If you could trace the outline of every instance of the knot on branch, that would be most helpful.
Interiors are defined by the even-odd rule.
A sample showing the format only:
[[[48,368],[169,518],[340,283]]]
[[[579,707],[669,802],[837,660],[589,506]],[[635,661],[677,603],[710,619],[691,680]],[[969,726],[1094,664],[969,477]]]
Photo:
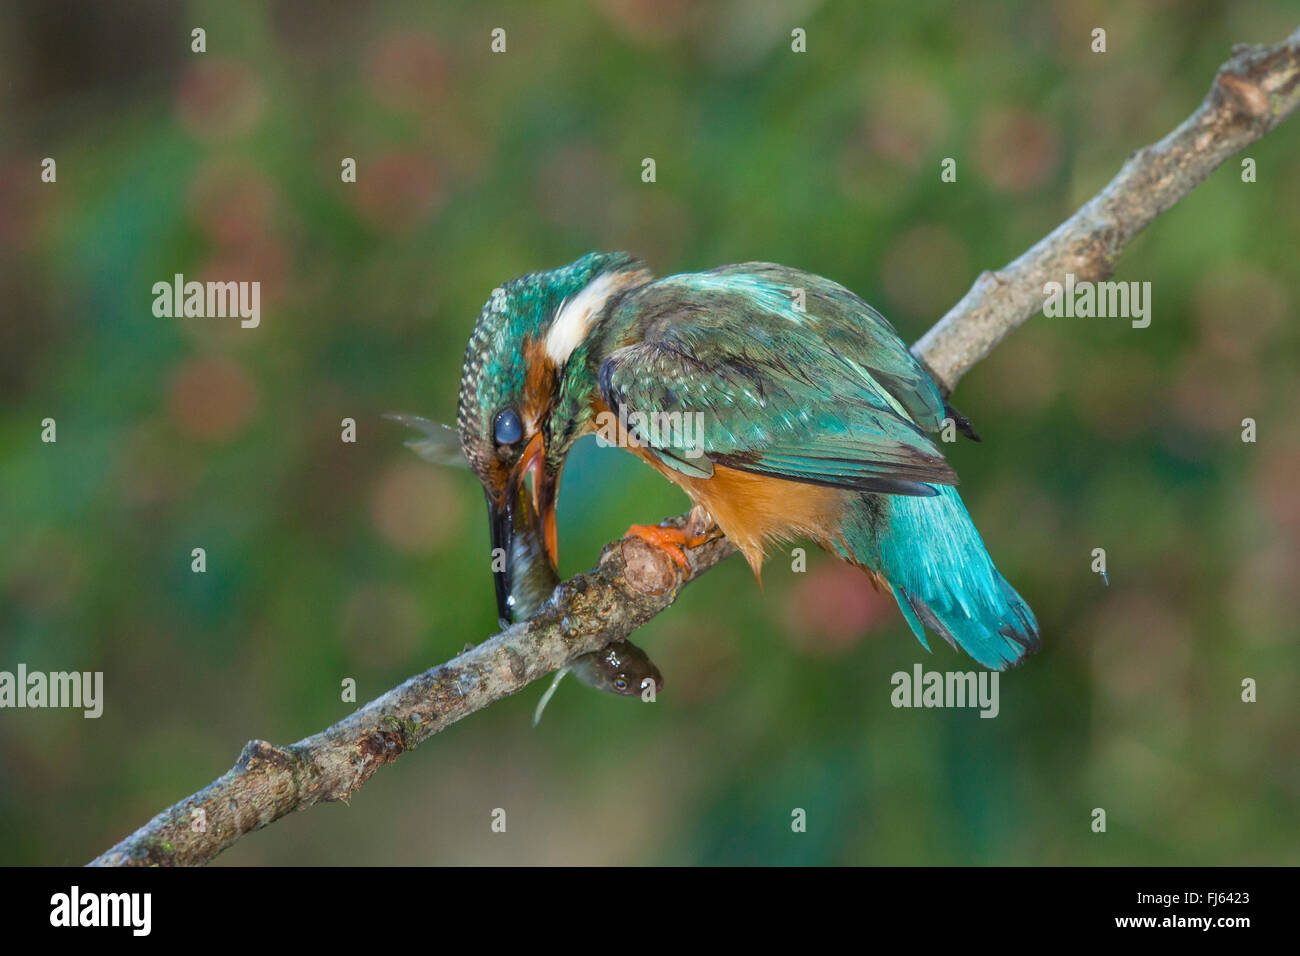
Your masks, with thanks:
[[[1232,60],[1222,66],[1216,76],[1210,99],[1213,108],[1226,114],[1227,124],[1270,129],[1285,113],[1294,108],[1294,99],[1300,91],[1300,29],[1283,43],[1273,47],[1234,47]]]
[[[264,773],[278,771],[287,771],[294,774],[300,767],[302,762],[300,757],[288,750],[276,746],[266,741],[254,739],[248,742],[241,752],[236,764],[236,769],[242,773]]]
[[[1068,259],[1071,270],[1078,280],[1101,281],[1110,277],[1114,272],[1119,255],[1128,237],[1121,228],[1112,222],[1102,220],[1093,223],[1090,229],[1079,236],[1069,247]]]
[[[1256,82],[1238,72],[1226,68],[1217,75],[1214,88],[1216,107],[1230,114],[1231,119],[1249,124],[1268,116],[1270,112],[1269,96]]]
[[[416,734],[417,721],[412,720],[404,721],[392,715],[382,718],[381,726],[357,740],[356,748],[362,763],[371,763],[375,767],[391,762],[408,749],[412,750],[416,748],[418,740]]]
[[[663,595],[678,585],[678,568],[666,552],[652,546],[641,537],[631,536],[621,542],[621,554],[624,564],[624,576],[629,586],[643,594]]]

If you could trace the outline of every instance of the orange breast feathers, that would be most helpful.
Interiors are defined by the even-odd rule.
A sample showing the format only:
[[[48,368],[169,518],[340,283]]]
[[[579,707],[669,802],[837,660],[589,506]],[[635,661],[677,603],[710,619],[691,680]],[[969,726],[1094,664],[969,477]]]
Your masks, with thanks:
[[[713,477],[705,479],[686,476],[664,465],[647,452],[643,456],[666,477],[683,488],[694,502],[707,510],[730,541],[739,548],[758,578],[768,545],[800,538],[809,538],[826,548],[837,535],[848,494],[842,490],[764,476],[715,465]]]
[[[715,465],[712,478],[699,478],[685,475],[663,463],[646,448],[633,446],[620,431],[618,444],[644,460],[666,478],[685,490],[694,503],[706,509],[724,534],[744,555],[757,577],[761,577],[761,568],[768,545],[805,537],[828,549],[838,536],[843,512],[852,494],[844,490],[775,478]],[[604,403],[597,399],[596,412],[609,411]]]

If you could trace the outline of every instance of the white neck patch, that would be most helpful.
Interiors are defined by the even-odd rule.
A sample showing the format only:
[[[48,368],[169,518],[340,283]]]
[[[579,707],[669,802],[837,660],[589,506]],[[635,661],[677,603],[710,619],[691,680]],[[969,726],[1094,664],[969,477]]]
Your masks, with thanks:
[[[562,367],[575,349],[585,340],[598,316],[611,296],[635,277],[636,273],[622,272],[608,272],[600,275],[581,289],[576,295],[562,301],[545,339],[546,354],[557,367]]]

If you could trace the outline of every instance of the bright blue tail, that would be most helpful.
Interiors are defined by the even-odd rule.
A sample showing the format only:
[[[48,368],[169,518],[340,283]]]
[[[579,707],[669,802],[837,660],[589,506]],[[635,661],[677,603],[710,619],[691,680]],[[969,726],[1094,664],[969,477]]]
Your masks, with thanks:
[[[864,496],[864,512],[845,523],[844,533],[854,560],[885,575],[902,612],[921,644],[929,650],[922,624],[990,669],[1001,670],[1017,663],[1041,645],[1038,625],[1032,610],[998,572],[955,488],[939,485],[937,496]]]

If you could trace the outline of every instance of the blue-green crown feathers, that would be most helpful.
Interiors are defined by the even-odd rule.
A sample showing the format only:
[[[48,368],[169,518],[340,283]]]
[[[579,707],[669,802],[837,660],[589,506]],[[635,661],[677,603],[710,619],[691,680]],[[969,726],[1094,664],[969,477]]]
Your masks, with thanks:
[[[540,339],[564,300],[576,294],[602,273],[633,267],[637,260],[625,253],[588,253],[565,267],[523,275],[494,290],[482,309],[467,346],[458,404],[457,425],[462,447],[468,460],[479,472],[492,443],[490,433],[494,416],[501,408],[514,402],[523,390],[528,369],[523,349],[528,341]]]

